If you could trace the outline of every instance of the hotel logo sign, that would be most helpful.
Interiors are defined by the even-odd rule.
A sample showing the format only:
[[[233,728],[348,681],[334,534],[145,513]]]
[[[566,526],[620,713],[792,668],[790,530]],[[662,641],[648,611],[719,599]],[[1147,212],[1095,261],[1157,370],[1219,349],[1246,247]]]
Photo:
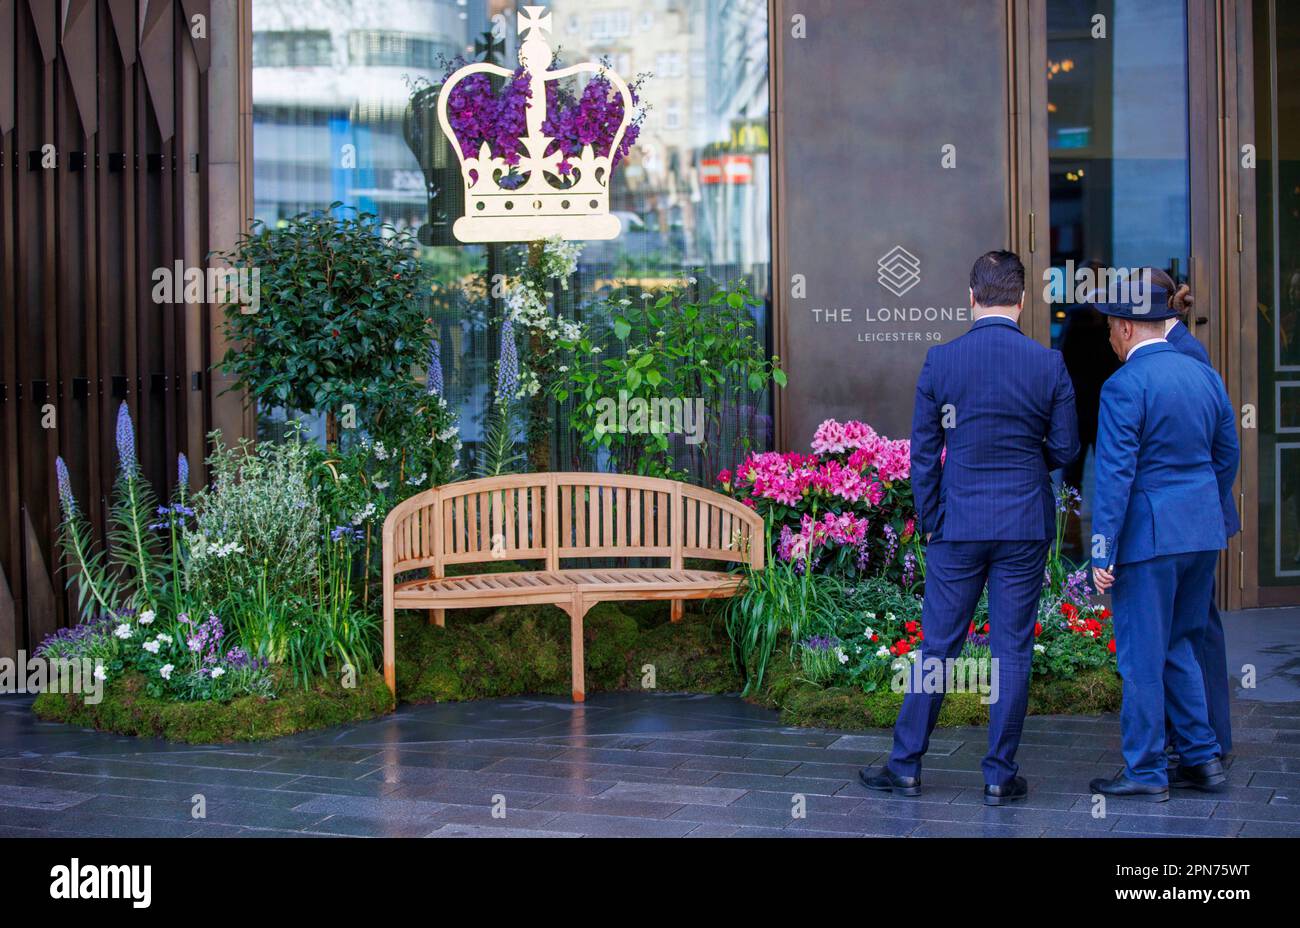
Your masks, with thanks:
[[[920,280],[920,260],[901,246],[896,246],[878,260],[878,282],[897,297],[901,297],[914,287]]]

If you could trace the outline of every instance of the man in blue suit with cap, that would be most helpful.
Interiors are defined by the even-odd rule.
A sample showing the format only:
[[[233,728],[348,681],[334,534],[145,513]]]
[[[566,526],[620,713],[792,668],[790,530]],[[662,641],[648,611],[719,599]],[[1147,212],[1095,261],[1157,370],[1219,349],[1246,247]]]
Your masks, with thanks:
[[[1108,318],[1111,345],[1124,364],[1103,386],[1100,405],[1093,526],[1094,581],[1100,591],[1113,591],[1115,640],[1123,691],[1121,718],[1124,770],[1113,779],[1096,778],[1090,785],[1094,793],[1158,801],[1167,801],[1170,782],[1165,755],[1166,713],[1180,760],[1175,784],[1210,791],[1223,790],[1226,780],[1214,731],[1209,724],[1204,680],[1197,658],[1206,630],[1218,551],[1227,543],[1220,501],[1230,492],[1240,458],[1234,415],[1223,384],[1213,369],[1182,353],[1165,340],[1164,321],[1173,315],[1165,288],[1133,286],[1130,299],[1097,306]]]

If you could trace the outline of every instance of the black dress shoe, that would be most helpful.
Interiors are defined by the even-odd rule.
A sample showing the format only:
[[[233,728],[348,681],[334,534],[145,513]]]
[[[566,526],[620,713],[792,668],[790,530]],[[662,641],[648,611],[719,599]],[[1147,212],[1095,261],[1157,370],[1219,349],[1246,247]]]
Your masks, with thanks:
[[[1189,788],[1212,793],[1224,792],[1227,788],[1227,776],[1220,759],[1214,759],[1204,764],[1198,765],[1181,764],[1170,774],[1170,787],[1175,788]]]
[[[1027,781],[1022,777],[1016,776],[1005,784],[999,785],[985,785],[984,790],[983,800],[986,805],[997,806],[1024,799],[1028,796],[1028,788]]]
[[[1139,783],[1131,780],[1122,774],[1112,779],[1100,778],[1093,779],[1090,783],[1091,792],[1119,798],[1127,798],[1152,802],[1163,802],[1169,799],[1168,788]]]
[[[872,790],[896,793],[900,795],[912,797],[920,795],[921,791],[919,778],[899,776],[895,774],[887,767],[882,767],[880,773],[872,775],[869,768],[860,769],[859,778],[865,787]]]

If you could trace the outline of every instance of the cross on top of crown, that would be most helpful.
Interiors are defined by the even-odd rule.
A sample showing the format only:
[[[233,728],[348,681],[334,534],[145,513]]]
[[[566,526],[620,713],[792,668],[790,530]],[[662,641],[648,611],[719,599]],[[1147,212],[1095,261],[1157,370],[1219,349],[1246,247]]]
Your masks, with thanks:
[[[540,6],[526,6],[518,15],[518,32],[521,36],[526,30],[535,30],[529,36],[529,40],[542,39],[541,31],[551,32],[551,14]]]

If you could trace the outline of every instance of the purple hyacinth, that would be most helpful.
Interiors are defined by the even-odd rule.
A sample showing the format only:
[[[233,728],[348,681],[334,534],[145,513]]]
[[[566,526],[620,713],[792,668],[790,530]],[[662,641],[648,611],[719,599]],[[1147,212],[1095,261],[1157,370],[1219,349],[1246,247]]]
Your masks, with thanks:
[[[443,372],[440,360],[440,340],[435,337],[430,340],[428,357],[427,384],[426,388],[428,395],[442,396],[444,389],[444,383]]]
[[[189,486],[189,464],[185,453],[179,453],[177,470],[178,478],[178,486],[182,491]]]
[[[497,399],[499,403],[513,398],[518,391],[519,381],[519,361],[512,320],[508,317],[503,320],[501,328],[501,337],[500,358],[498,366]]]
[[[61,456],[56,458],[55,466],[58,492],[61,505],[65,518],[72,518],[76,513],[76,502],[71,488],[69,471]]]
[[[119,407],[115,435],[120,467],[123,474],[134,475],[138,470],[138,464],[133,427],[128,405],[124,400]]]

